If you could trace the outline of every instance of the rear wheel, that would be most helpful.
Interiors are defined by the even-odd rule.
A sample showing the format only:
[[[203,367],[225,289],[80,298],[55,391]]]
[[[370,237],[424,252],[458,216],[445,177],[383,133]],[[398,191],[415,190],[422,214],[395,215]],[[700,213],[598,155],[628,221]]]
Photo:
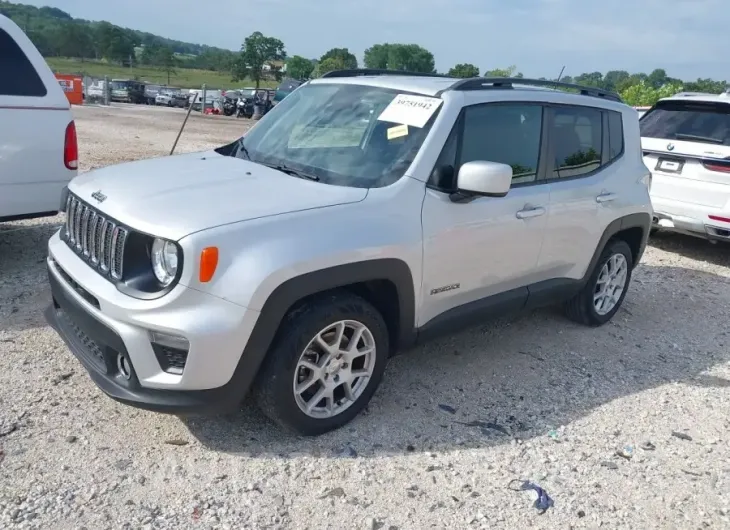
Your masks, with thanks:
[[[318,435],[340,427],[352,420],[368,403],[381,381],[387,362],[389,349],[387,328],[382,316],[374,307],[362,298],[343,292],[321,297],[305,302],[287,315],[257,379],[254,390],[257,403],[265,414],[279,424],[299,434],[307,436]]]
[[[566,312],[569,318],[584,325],[595,326],[603,325],[611,319],[619,309],[627,292],[630,282],[633,265],[633,258],[631,250],[627,243],[621,240],[611,240],[606,246],[602,253],[590,278],[581,291],[566,304]]]

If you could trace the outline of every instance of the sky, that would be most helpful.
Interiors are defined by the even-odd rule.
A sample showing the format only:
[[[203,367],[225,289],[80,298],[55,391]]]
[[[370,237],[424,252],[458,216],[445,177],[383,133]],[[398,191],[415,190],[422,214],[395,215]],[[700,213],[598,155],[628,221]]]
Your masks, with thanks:
[[[333,47],[347,47],[362,61],[363,52],[371,45],[382,42],[418,44],[434,53],[437,70],[446,71],[457,63],[473,63],[482,71],[514,65],[527,77],[556,77],[565,65],[565,75],[575,76],[585,72],[616,70],[647,73],[656,68],[664,68],[671,77],[693,80],[699,77],[730,80],[730,56],[727,52],[730,41],[730,11],[725,0],[444,0],[263,0],[169,1],[149,0],[14,0],[20,3],[58,7],[78,18],[108,21],[116,25],[153,33],[178,40],[238,50],[245,37],[256,30],[284,41],[288,54],[317,58]]]

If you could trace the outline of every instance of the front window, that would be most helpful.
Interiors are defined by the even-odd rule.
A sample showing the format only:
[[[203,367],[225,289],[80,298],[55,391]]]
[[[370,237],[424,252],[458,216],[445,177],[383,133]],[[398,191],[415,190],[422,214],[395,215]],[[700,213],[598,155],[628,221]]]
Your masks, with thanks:
[[[301,173],[327,184],[367,188],[387,186],[399,179],[410,165],[427,135],[438,111],[434,111],[423,127],[410,126],[395,122],[379,120],[381,114],[399,94],[397,90],[348,84],[317,84],[305,85],[293,92],[271,110],[245,137],[245,149],[239,149],[235,155],[271,167],[281,167]]]
[[[111,89],[114,90],[126,90],[128,89],[130,84],[129,82],[121,81],[112,81],[111,84]]]
[[[688,141],[730,146],[730,104],[726,103],[701,102],[697,101],[670,101],[660,102],[640,119],[641,137]]]

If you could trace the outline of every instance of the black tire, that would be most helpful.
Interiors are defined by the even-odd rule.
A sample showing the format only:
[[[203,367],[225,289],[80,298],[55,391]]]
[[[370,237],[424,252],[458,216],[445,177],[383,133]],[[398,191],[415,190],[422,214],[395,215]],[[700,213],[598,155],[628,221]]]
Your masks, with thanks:
[[[284,428],[304,436],[316,436],[341,427],[351,421],[368,403],[380,384],[389,356],[388,329],[382,316],[368,301],[344,291],[331,293],[310,299],[292,309],[284,319],[254,384],[253,395],[260,409],[272,420]],[[346,409],[336,416],[325,418],[313,418],[304,413],[296,402],[293,387],[295,372],[301,353],[320,330],[341,320],[359,321],[370,329],[375,343],[376,357],[372,375],[361,395]]]
[[[620,308],[630,285],[633,266],[633,255],[629,246],[624,240],[610,240],[602,252],[588,281],[579,293],[566,303],[566,314],[572,320],[578,323],[593,327],[600,326],[608,322]],[[610,311],[603,315],[597,312],[594,303],[594,297],[596,286],[600,272],[608,260],[616,254],[622,254],[626,260],[628,270],[624,287],[617,304]]]

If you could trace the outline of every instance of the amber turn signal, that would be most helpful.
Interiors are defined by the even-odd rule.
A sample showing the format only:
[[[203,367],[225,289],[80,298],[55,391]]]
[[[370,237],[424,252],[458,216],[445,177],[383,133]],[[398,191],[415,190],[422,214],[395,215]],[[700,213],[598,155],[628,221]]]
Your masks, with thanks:
[[[199,279],[201,283],[207,283],[213,278],[218,264],[219,252],[217,247],[208,247],[202,250],[200,258],[199,275]]]

